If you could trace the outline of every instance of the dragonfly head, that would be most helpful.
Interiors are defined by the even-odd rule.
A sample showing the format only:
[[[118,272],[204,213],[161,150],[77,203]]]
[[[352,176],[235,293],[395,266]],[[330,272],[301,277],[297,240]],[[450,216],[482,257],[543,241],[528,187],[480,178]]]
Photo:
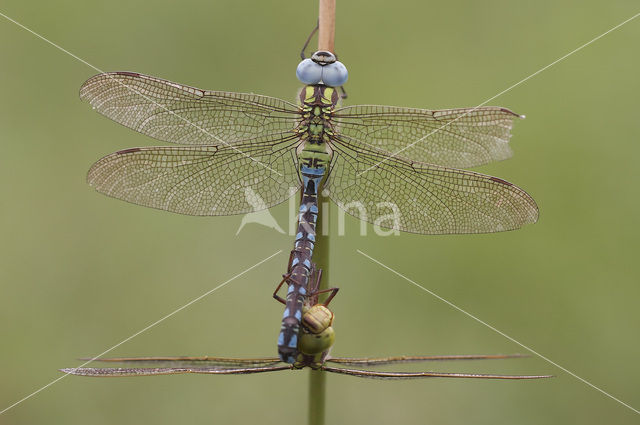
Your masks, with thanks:
[[[333,327],[327,327],[325,330],[318,334],[314,334],[305,332],[301,333],[297,351],[307,355],[318,355],[329,351],[335,342],[335,333]]]
[[[327,352],[333,345],[335,341],[335,334],[332,325],[334,315],[328,308],[321,304],[316,304],[307,310],[302,318],[302,328],[298,342],[298,351],[307,355],[315,355]]]
[[[335,63],[337,60],[336,56],[332,53],[327,51],[318,51],[313,53],[311,57],[312,61],[322,66],[325,66],[329,64]]]
[[[323,305],[321,304],[316,304],[305,311],[301,321],[303,326],[311,333],[318,334],[327,328],[331,326],[334,318],[333,312]]]
[[[303,83],[308,85],[323,84],[332,87],[339,87],[346,83],[348,76],[348,72],[346,68],[341,62],[337,61],[336,57],[333,53],[326,51],[317,51],[309,58],[303,60],[298,66],[296,72],[297,78]]]

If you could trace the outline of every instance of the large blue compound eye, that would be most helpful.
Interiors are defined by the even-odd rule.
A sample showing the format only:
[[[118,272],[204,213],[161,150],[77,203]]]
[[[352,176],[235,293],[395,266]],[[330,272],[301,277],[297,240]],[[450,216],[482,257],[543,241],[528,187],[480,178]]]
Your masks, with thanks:
[[[300,82],[304,84],[310,85],[317,84],[321,81],[323,72],[322,70],[322,66],[307,58],[302,61],[298,66],[296,70],[296,75]]]
[[[333,87],[338,87],[344,85],[348,79],[348,72],[346,68],[341,62],[337,61],[330,64],[325,65],[322,69],[322,80],[325,85]]]

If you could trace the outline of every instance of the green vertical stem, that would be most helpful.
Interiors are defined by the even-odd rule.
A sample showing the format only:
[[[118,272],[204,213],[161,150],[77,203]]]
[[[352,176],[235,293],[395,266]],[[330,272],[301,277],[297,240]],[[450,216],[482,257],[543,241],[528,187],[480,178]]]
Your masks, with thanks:
[[[320,193],[318,197],[319,213],[316,229],[316,241],[313,253],[313,261],[318,269],[323,270],[322,279],[320,283],[319,289],[325,289],[329,287],[330,275],[329,265],[330,241],[329,235],[330,231],[329,221],[331,213],[331,202],[328,197],[324,197]],[[320,296],[319,302],[323,302],[326,297],[326,293]]]
[[[319,215],[316,230],[316,243],[314,247],[313,261],[319,269],[323,269],[323,277],[318,289],[326,289],[330,280],[329,265],[330,242],[329,237],[330,232],[329,221],[331,215],[330,200],[322,195],[322,184],[318,194]],[[309,425],[325,425],[326,372],[311,370],[310,375],[309,400]],[[336,0],[319,0],[318,39],[318,50],[326,50],[334,53],[335,12]],[[320,297],[319,302],[323,301],[325,297]]]
[[[319,289],[326,289],[330,280],[329,263],[330,242],[329,237],[330,230],[329,221],[331,214],[331,202],[319,193],[318,199],[320,215],[319,213],[316,231],[316,242],[313,255],[313,260],[317,267],[323,270],[323,274]],[[324,425],[325,421],[326,374],[324,371],[310,370],[309,399],[309,425]],[[319,302],[323,301],[324,295],[320,298]]]
[[[309,425],[324,425],[325,421],[325,407],[326,385],[326,372],[317,370],[310,370],[309,405]]]

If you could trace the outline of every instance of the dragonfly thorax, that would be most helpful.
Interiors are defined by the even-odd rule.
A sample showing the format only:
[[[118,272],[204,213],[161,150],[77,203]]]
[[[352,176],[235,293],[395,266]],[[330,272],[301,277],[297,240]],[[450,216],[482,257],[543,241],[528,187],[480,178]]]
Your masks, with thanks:
[[[321,84],[317,84],[315,85],[306,85],[301,91],[299,95],[299,99],[303,107],[318,106],[322,108],[330,106],[332,110],[336,106],[340,98],[338,92],[332,87]]]
[[[304,87],[300,94],[302,120],[298,126],[297,131],[303,142],[298,151],[298,157],[302,165],[315,168],[320,167],[325,167],[331,160],[331,149],[329,146],[330,137],[334,134],[331,119],[331,115],[335,106],[339,100],[339,96],[335,89],[322,85],[311,85]]]

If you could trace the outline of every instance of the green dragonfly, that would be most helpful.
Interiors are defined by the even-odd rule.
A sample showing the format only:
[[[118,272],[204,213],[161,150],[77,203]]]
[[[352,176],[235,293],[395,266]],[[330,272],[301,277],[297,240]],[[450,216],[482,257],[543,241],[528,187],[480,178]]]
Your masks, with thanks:
[[[343,366],[365,367],[407,363],[448,360],[504,359],[524,357],[520,355],[456,355],[434,356],[404,356],[369,358],[347,358],[330,356],[330,351],[335,341],[335,332],[333,328],[334,313],[326,307],[338,288],[332,288],[333,293],[324,304],[318,303],[319,285],[322,271],[317,272],[312,264],[312,278],[306,289],[308,294],[305,298],[301,327],[295,361],[284,365],[280,357],[248,358],[233,358],[202,356],[198,357],[128,357],[94,359],[101,362],[137,365],[149,365],[145,367],[107,368],[67,368],[60,371],[73,375],[99,377],[115,377],[181,374],[249,374],[287,370],[297,370],[306,368],[366,378],[389,379],[406,379],[436,377],[451,378],[506,379],[535,379],[551,377],[547,375],[508,375],[438,372],[385,372],[347,368]],[[342,366],[336,367],[330,364]]]
[[[262,95],[203,90],[132,72],[114,72],[94,76],[83,84],[79,93],[95,110],[121,124],[158,140],[187,146],[142,147],[122,150],[106,156],[93,165],[88,174],[88,182],[102,193],[134,203],[183,214],[208,216],[242,214],[255,210],[252,197],[261,199],[265,209],[283,202],[302,188],[301,166],[315,168],[325,165],[322,188],[328,197],[352,215],[365,211],[361,218],[383,227],[423,234],[479,233],[512,230],[537,220],[538,210],[534,200],[520,188],[499,178],[456,168],[468,168],[511,157],[509,139],[513,122],[521,116],[501,107],[431,110],[369,105],[337,107],[338,95],[332,87],[320,83],[309,84],[300,91],[300,105]],[[400,213],[393,220],[379,221],[390,209]],[[353,210],[350,205],[361,205],[364,209]]]
[[[501,107],[434,110],[368,105],[340,107],[337,89],[347,80],[347,69],[332,53],[320,51],[299,63],[296,74],[303,84],[298,104],[255,94],[207,91],[132,72],[116,72],[96,75],[82,85],[79,96],[99,112],[121,124],[159,140],[186,146],[143,147],[120,150],[101,159],[90,168],[87,181],[101,193],[137,204],[189,215],[229,215],[253,212],[257,204],[265,209],[278,204],[300,191],[301,201],[295,246],[287,275],[289,290],[278,343],[280,358],[291,364],[295,361],[301,311],[310,272],[318,210],[317,197],[321,190],[347,212],[382,227],[423,234],[475,233],[511,230],[536,221],[539,213],[535,202],[524,190],[499,178],[461,169],[507,158],[512,154],[508,145],[512,123],[521,116]]]

